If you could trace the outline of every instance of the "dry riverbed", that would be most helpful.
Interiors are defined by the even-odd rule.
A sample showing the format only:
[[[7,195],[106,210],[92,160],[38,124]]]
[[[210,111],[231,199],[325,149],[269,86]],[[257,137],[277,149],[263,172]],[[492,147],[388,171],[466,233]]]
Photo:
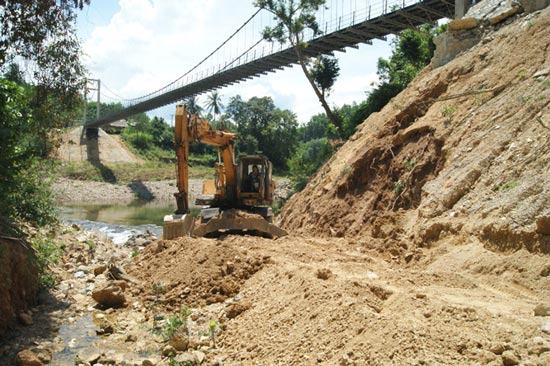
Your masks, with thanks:
[[[174,198],[173,194],[178,191],[174,180],[148,181],[136,181],[125,184],[115,184],[104,182],[77,180],[61,178],[54,183],[54,191],[57,202],[61,205],[104,204],[116,204],[120,205],[129,204],[138,200],[148,202],[155,204],[165,204],[174,202]],[[289,179],[285,178],[279,178],[275,180],[277,185],[275,193],[275,198],[286,198],[289,194],[291,190],[291,185]],[[202,193],[202,179],[189,179],[190,195],[190,202],[194,202],[196,197]]]

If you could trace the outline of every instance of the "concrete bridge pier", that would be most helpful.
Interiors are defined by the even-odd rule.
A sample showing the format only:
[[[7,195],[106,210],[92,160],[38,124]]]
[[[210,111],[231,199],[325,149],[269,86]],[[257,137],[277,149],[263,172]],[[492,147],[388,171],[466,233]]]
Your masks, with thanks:
[[[459,19],[463,17],[467,12],[471,4],[471,0],[455,0],[455,12],[454,17],[455,19]]]

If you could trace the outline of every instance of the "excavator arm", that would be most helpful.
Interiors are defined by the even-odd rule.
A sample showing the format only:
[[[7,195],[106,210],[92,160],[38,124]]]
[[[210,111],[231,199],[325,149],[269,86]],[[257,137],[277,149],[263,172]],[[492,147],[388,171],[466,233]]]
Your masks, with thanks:
[[[237,182],[236,171],[236,167],[234,155],[234,142],[236,138],[235,134],[223,131],[213,130],[207,120],[195,115],[190,115],[182,104],[176,107],[175,124],[175,141],[177,161],[177,182],[178,192],[175,194],[177,206],[176,214],[184,214],[189,213],[189,187],[188,183],[189,169],[188,156],[189,158],[189,146],[190,142],[195,141],[218,148],[223,164],[218,166],[217,174],[220,181],[217,187],[216,198],[228,200],[232,200]]]

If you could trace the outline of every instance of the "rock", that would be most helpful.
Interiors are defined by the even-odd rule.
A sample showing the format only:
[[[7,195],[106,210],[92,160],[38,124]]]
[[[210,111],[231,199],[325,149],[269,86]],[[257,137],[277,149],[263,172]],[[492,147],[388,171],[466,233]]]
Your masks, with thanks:
[[[322,269],[318,269],[316,273],[316,277],[320,279],[325,280],[329,279],[332,275],[332,273],[330,269],[324,268]]]
[[[91,365],[93,365],[97,363],[101,357],[101,354],[99,353],[92,353],[84,358],[85,362],[86,362]]]
[[[497,355],[501,355],[504,351],[511,349],[510,348],[507,344],[501,343],[495,343],[490,346],[490,351]]]
[[[170,345],[166,345],[162,350],[162,355],[166,357],[171,357],[176,355],[177,353],[176,349]]]
[[[142,361],[142,366],[155,366],[155,364],[150,360],[146,359]]]
[[[187,352],[183,352],[185,353],[178,354],[174,359],[174,361],[178,362],[179,364],[188,365],[193,365],[197,364],[197,361],[195,355]]]
[[[83,271],[78,271],[74,273],[74,277],[78,279],[83,278],[86,276],[85,272]]]
[[[477,28],[469,31],[463,31],[456,34],[452,32],[446,32],[434,37],[434,42],[436,46],[433,57],[431,61],[433,67],[436,68],[444,65],[451,61],[460,53],[469,49],[480,41],[480,36]]]
[[[245,311],[251,308],[252,304],[251,303],[247,301],[243,301],[243,302],[236,303],[229,306],[226,310],[226,317],[230,319],[232,319],[236,317]]]
[[[33,348],[32,351],[38,358],[43,364],[48,364],[51,362],[52,358],[52,353],[50,350],[42,348]]]
[[[19,366],[42,366],[43,362],[39,359],[37,355],[30,350],[21,350],[16,356],[16,365]]]
[[[531,13],[536,11],[541,10],[550,5],[550,0],[519,0],[520,5],[521,5],[525,12],[526,13]]]
[[[212,366],[223,366],[223,357],[219,356],[218,356],[214,358],[214,359],[211,363]]]
[[[470,29],[477,27],[479,24],[479,20],[473,17],[463,17],[463,18],[451,20],[448,24],[448,29],[451,31],[467,30]]]
[[[33,320],[31,315],[25,312],[20,312],[18,315],[18,319],[21,324],[27,326],[31,325],[33,324]]]
[[[520,11],[521,9],[520,7],[514,4],[511,5],[506,7],[500,11],[495,15],[490,17],[488,22],[492,25],[493,25],[497,24],[514,15]]]
[[[509,350],[503,352],[501,356],[502,360],[503,366],[514,366],[519,364],[519,359],[513,351]]]
[[[537,316],[550,316],[550,305],[540,303],[542,304],[538,304],[534,309],[534,315]]]
[[[544,216],[536,219],[536,232],[542,235],[550,235],[550,216]]]
[[[93,272],[95,276],[97,276],[103,273],[107,270],[107,265],[106,267],[105,263],[94,268]]]
[[[199,351],[193,351],[192,353],[194,356],[197,364],[201,365],[204,361],[206,356],[203,352]]]
[[[543,321],[540,328],[543,333],[550,334],[550,320],[548,319],[547,319]]]
[[[125,342],[135,342],[137,341],[137,337],[134,335],[130,334],[129,333],[125,339]]]
[[[176,334],[168,341],[169,345],[173,347],[175,350],[180,351],[186,351],[188,348],[189,343],[189,339],[188,336],[181,334]]]
[[[113,308],[120,307],[124,305],[126,300],[122,290],[120,286],[110,284],[98,290],[92,291],[92,298],[101,306],[109,308]]]

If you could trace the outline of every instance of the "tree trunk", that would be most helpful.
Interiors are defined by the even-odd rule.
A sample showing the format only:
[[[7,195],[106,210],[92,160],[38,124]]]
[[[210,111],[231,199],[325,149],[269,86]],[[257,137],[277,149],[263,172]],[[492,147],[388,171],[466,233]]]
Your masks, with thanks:
[[[337,128],[341,134],[343,131],[343,127],[339,117],[333,113],[326,101],[324,96],[319,89],[315,83],[308,70],[305,63],[305,58],[300,49],[298,43],[295,46],[296,53],[298,57],[298,60],[305,75],[317,96],[324,109],[326,114],[329,119]]]

